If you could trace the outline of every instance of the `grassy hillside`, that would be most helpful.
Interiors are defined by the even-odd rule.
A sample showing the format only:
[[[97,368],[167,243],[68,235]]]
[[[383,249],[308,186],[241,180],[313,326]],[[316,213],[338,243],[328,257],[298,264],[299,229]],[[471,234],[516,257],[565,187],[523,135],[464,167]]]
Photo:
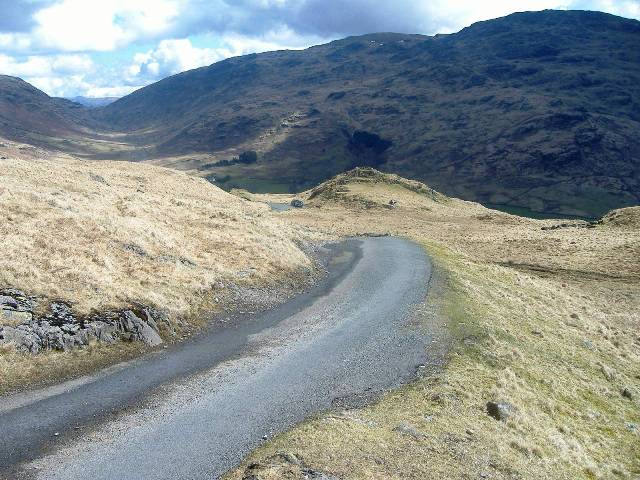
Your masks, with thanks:
[[[309,208],[282,213],[289,222],[331,235],[382,234],[400,235],[421,243],[435,261],[439,287],[419,310],[416,322],[442,322],[452,346],[445,368],[426,368],[415,383],[386,395],[371,407],[326,413],[274,438],[251,455],[240,469],[227,475],[229,479],[252,478],[261,480],[309,478],[311,472],[321,472],[342,479],[412,479],[441,478],[552,479],[635,478],[640,474],[640,353],[638,346],[640,299],[640,206],[612,212],[599,224],[589,229],[586,222],[524,219],[439,195],[423,185],[368,170],[358,170],[332,180],[302,195]],[[487,402],[508,403],[508,417],[501,422],[488,415]],[[253,196],[254,200],[287,201],[287,196]]]
[[[17,289],[38,299],[39,310],[46,311],[51,301],[67,302],[79,319],[96,312],[113,311],[144,305],[158,310],[168,317],[174,328],[202,325],[208,320],[207,312],[233,307],[235,289],[268,289],[270,297],[310,277],[313,264],[297,243],[300,237],[295,230],[270,213],[267,206],[248,203],[226,193],[202,179],[162,168],[123,162],[90,162],[50,154],[45,151],[5,141],[1,149],[0,220],[0,296],[4,289]],[[78,366],[71,364],[78,357],[87,362],[92,362],[84,353],[58,353],[24,356],[5,346],[0,352],[0,390],[41,378],[55,378],[58,366],[61,371]],[[48,361],[56,363],[43,370]]]

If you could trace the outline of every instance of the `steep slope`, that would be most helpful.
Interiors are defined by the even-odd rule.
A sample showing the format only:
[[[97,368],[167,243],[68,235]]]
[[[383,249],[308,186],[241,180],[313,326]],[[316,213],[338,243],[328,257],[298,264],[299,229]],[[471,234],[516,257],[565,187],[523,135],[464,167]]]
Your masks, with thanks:
[[[159,155],[179,155],[205,151],[213,156],[204,168],[226,185],[272,190],[275,178],[280,188],[299,190],[344,169],[359,165],[373,166],[425,181],[447,194],[497,204],[517,205],[539,210],[596,216],[613,207],[637,204],[640,194],[640,22],[600,13],[549,11],[519,14],[476,24],[453,35],[430,37],[415,35],[379,34],[345,39],[302,51],[285,51],[239,57],[171,77],[131,94],[100,111],[100,117],[118,128],[151,132],[144,139],[156,142]],[[258,150],[261,159],[254,165],[235,164],[211,169],[216,160],[227,159],[245,150]],[[202,167],[193,161],[185,166]]]
[[[129,344],[127,340],[143,340],[150,345],[158,345],[157,331],[169,342],[210,321],[212,312],[236,312],[239,304],[262,308],[287,297],[314,277],[314,263],[301,247],[307,239],[300,231],[285,224],[264,205],[250,204],[223,191],[203,179],[164,168],[134,163],[81,160],[0,138],[0,349],[0,394],[13,389],[81,374],[141,352],[142,345]],[[140,317],[126,320],[128,308]],[[146,318],[147,328],[137,320]],[[149,323],[145,310],[153,317]],[[39,355],[25,355],[25,350]]]
[[[0,75],[0,131],[4,137],[8,138],[31,141],[37,143],[38,138],[45,136],[60,137],[80,134],[86,130],[82,125],[85,121],[83,118],[84,108],[78,104],[66,99],[50,97],[45,93],[19,78],[4,75]]]

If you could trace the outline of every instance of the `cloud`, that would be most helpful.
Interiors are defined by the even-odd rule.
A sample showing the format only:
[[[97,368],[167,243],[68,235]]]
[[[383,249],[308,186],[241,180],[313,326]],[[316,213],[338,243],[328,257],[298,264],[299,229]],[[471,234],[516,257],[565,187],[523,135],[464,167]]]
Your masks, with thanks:
[[[82,73],[88,73],[93,67],[93,61],[86,55],[66,55],[44,56],[30,56],[20,60],[0,53],[0,72],[8,75],[30,77],[39,76],[62,75],[66,75]]]
[[[151,82],[183,71],[209,65],[226,58],[252,53],[269,51],[281,49],[290,49],[303,48],[313,43],[317,43],[317,39],[302,38],[286,28],[278,31],[268,32],[260,38],[234,34],[229,34],[217,40],[220,46],[216,48],[203,48],[195,47],[189,39],[175,39],[163,40],[152,50],[136,54],[126,73],[126,80],[130,83],[138,84]]]
[[[349,35],[386,31],[429,34],[454,32],[474,22],[525,10],[540,10],[545,8],[598,10],[633,18],[640,18],[640,0],[489,0],[481,2],[472,0],[214,0],[0,0],[0,73],[20,76],[55,95],[99,94],[120,95],[168,75],[209,64],[230,56],[287,48],[301,48]]]
[[[66,51],[109,51],[143,38],[154,37],[168,31],[172,21],[178,14],[176,4],[168,0],[102,0],[98,2],[88,2],[84,0],[65,0],[38,12],[34,17],[37,23],[34,33],[37,44]]]
[[[456,31],[474,22],[506,15],[517,11],[549,9],[585,9],[600,10],[636,18],[640,17],[640,0],[521,0],[517,2],[510,0],[491,0],[480,2],[476,0],[395,0],[391,1],[371,0],[180,0],[182,14],[175,24],[175,34],[184,35],[205,32],[216,32],[220,34],[234,33],[246,36],[258,36],[285,28],[295,32],[301,36],[312,36],[324,38],[376,32],[422,33],[427,34]]]
[[[0,16],[0,32],[25,32],[30,30],[34,26],[33,14],[52,3],[54,0],[0,0],[0,5],[2,12]]]
[[[227,53],[224,49],[195,48],[189,39],[171,39],[161,41],[155,49],[135,55],[133,63],[128,68],[129,79],[140,78],[155,79],[213,63],[225,57]]]

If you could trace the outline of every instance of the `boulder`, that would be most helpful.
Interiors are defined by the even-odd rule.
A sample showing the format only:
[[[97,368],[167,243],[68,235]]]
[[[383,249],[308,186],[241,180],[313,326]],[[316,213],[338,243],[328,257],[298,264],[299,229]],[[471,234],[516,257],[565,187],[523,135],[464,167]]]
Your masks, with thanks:
[[[304,204],[305,203],[301,200],[299,199],[295,199],[291,201],[290,205],[295,208],[303,208]]]
[[[116,341],[117,335],[117,330],[116,325],[112,323],[108,323],[100,320],[96,320],[87,324],[87,328],[86,331],[88,335],[94,337],[99,341],[107,343],[112,343]]]
[[[162,339],[156,330],[148,323],[139,318],[135,313],[130,310],[128,310],[122,313],[122,323],[124,331],[133,334],[132,339],[141,341],[150,346],[156,346],[163,343]]]
[[[514,408],[512,405],[506,402],[499,402],[489,401],[486,405],[486,409],[488,414],[495,419],[501,421],[506,422],[513,412]]]

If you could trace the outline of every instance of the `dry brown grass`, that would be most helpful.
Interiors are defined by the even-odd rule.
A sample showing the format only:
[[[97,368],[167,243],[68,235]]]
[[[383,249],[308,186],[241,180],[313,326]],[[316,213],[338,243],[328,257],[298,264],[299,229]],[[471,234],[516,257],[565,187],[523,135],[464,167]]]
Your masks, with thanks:
[[[184,325],[204,323],[202,311],[223,307],[229,285],[263,288],[295,282],[301,275],[308,276],[313,263],[297,244],[297,228],[285,223],[264,205],[248,203],[224,192],[203,179],[163,168],[126,162],[87,162],[2,140],[0,167],[0,288],[12,287],[42,298],[41,307],[46,309],[48,300],[63,300],[71,303],[76,314],[83,315],[91,312],[127,308],[134,304],[145,304],[164,311],[173,319],[180,319]],[[0,352],[0,392],[48,378],[52,380],[106,364],[131,350],[124,347],[94,348],[70,354],[48,353],[37,357],[22,355],[6,349]]]
[[[262,462],[262,468],[254,470],[260,479],[304,478],[299,467],[272,458],[278,450],[297,454],[310,466],[345,479],[507,478],[514,479],[638,478],[640,474],[640,336],[640,229],[628,221],[606,221],[596,228],[540,229],[562,222],[529,220],[489,210],[476,204],[421,194],[383,176],[346,178],[322,197],[309,200],[307,209],[282,213],[287,220],[325,234],[350,235],[367,232],[402,235],[424,244],[448,279],[448,294],[436,302],[456,342],[444,371],[387,394],[373,406],[340,414],[331,413],[305,423],[258,449],[245,463]],[[486,415],[485,405],[488,400],[508,401],[518,409],[507,422],[499,422]],[[392,430],[400,423],[410,424],[425,435],[419,439]],[[623,219],[637,218],[638,207],[613,216]],[[243,477],[243,468],[228,475],[232,480]],[[399,201],[397,209],[386,208],[390,198]],[[632,392],[633,400],[621,395],[624,388]]]
[[[264,284],[274,283],[283,276],[311,266],[310,259],[297,247],[293,230],[263,206],[244,202],[199,178],[159,167],[123,162],[86,162],[69,158],[19,159],[14,157],[1,161],[0,184],[0,285],[22,289],[30,294],[70,301],[78,313],[128,306],[132,302],[141,302],[164,310],[174,315],[186,315],[197,305],[199,296],[211,291],[222,281]]]

